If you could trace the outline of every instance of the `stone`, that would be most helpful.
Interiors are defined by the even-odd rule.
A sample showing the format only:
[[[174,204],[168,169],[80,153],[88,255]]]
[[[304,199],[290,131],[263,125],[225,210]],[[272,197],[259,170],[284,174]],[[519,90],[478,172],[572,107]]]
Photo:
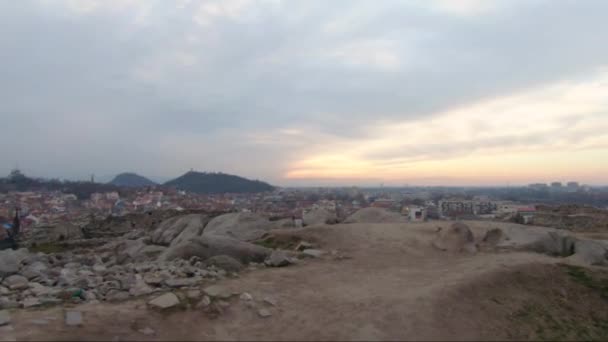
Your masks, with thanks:
[[[579,240],[574,243],[574,254],[568,258],[570,261],[574,261],[587,266],[592,265],[599,266],[608,265],[608,248],[604,247],[600,242],[589,240]]]
[[[34,295],[39,297],[44,296],[56,294],[58,291],[54,290],[53,288],[47,287],[38,283],[32,282],[34,283],[29,283],[29,286],[30,290]]]
[[[66,311],[65,316],[65,324],[68,326],[73,326],[71,327],[77,326],[81,326],[83,323],[83,319],[82,312],[78,311]]]
[[[243,266],[240,262],[232,257],[225,255],[219,255],[208,258],[203,264],[205,267],[214,266],[217,268],[230,272],[238,272],[242,270]]]
[[[179,305],[180,303],[179,298],[173,293],[167,293],[157,297],[149,302],[147,303],[152,307],[157,308],[162,310],[172,308]]]
[[[0,310],[0,326],[4,326],[10,324],[11,322],[11,318],[9,312],[6,310]]]
[[[242,241],[252,241],[260,238],[269,231],[274,228],[274,224],[270,222],[267,218],[256,213],[248,212],[240,212],[236,213],[230,213],[218,216],[211,220],[204,229],[203,236],[215,236],[231,238]]]
[[[120,282],[113,280],[109,280],[105,282],[104,282],[98,286],[97,290],[100,294],[105,295],[111,291],[114,290],[120,290],[121,288]]]
[[[272,314],[268,309],[262,308],[258,310],[258,315],[262,318],[268,318],[272,316]]]
[[[186,297],[189,299],[196,299],[200,298],[201,294],[201,291],[199,290],[191,290],[186,292]]]
[[[175,288],[187,287],[192,286],[196,284],[202,280],[202,279],[198,277],[195,277],[191,278],[186,278],[168,279],[164,282],[168,287]]]
[[[69,240],[75,240],[82,239],[84,236],[83,232],[81,228],[73,224],[69,223],[61,223],[45,228],[45,236],[37,239],[37,242],[42,243],[49,243],[62,241]]]
[[[141,238],[137,240],[125,240],[123,241],[115,247],[116,257],[116,262],[119,264],[124,264],[130,262],[138,261],[142,261],[146,258],[140,253],[146,246],[146,238]]]
[[[21,262],[25,259],[30,255],[27,249],[22,248],[17,250],[8,249],[0,251],[0,278],[9,276],[17,273],[19,270]]]
[[[99,273],[105,274],[107,271],[107,269],[105,265],[101,264],[98,264],[94,265],[93,268],[92,268],[94,272]]]
[[[187,260],[194,256],[206,259],[220,255],[227,255],[239,261],[244,264],[251,262],[263,262],[270,254],[272,250],[247,242],[243,242],[233,238],[218,236],[204,236],[191,239],[189,241],[176,245],[170,246],[159,258],[160,261],[169,261],[177,259],[183,259]]]
[[[64,265],[64,268],[71,269],[79,269],[83,266],[79,263],[75,262],[69,262]]]
[[[271,297],[264,297],[263,302],[272,306],[276,306],[278,305],[277,300]]]
[[[241,294],[240,299],[244,301],[253,301],[253,298],[251,294],[245,292]]]
[[[139,332],[146,336],[150,336],[155,335],[155,331],[149,327],[146,327],[146,328],[138,330],[138,332]]]
[[[320,250],[314,249],[304,249],[302,253],[306,256],[312,257],[315,258],[319,258],[325,254],[325,252]]]
[[[336,214],[325,209],[320,208],[318,209],[314,209],[308,212],[304,213],[303,218],[303,224],[307,226],[327,224],[333,224],[337,222],[337,218]]]
[[[211,300],[210,297],[205,295],[202,300],[198,303],[196,307],[199,308],[203,308],[207,307],[211,304]]]
[[[296,246],[295,251],[302,251],[308,249],[312,249],[313,247],[314,246],[310,243],[305,241],[302,241]]]
[[[233,294],[231,291],[219,285],[213,285],[207,287],[203,289],[203,292],[210,297],[215,298],[225,299],[229,299]]]
[[[16,301],[10,298],[4,297],[0,297],[0,309],[10,309],[19,308],[20,306],[20,304]]]
[[[485,236],[483,240],[483,243],[488,245],[491,246],[496,246],[503,242],[506,238],[505,234],[502,230],[497,228],[494,228],[487,231]]]
[[[146,263],[144,264],[136,264],[134,268],[135,268],[135,271],[139,273],[144,273],[152,271],[156,267],[152,264],[150,263]]]
[[[115,279],[119,281],[121,285],[121,289],[127,291],[136,283],[136,279],[135,274],[131,273],[127,273],[129,274],[124,274],[116,276]]]
[[[20,275],[12,275],[5,279],[3,283],[6,287],[7,285],[9,289],[14,290],[23,290],[29,288],[29,283],[27,278]]]
[[[164,281],[164,278],[159,276],[149,275],[145,275],[144,278],[143,277],[145,283],[149,285],[158,286],[162,285]]]
[[[218,306],[219,306],[224,309],[229,307],[230,305],[230,303],[226,301],[222,300],[218,300],[217,302]]]
[[[282,267],[290,265],[292,263],[290,258],[288,256],[284,251],[276,250],[274,250],[269,257],[265,260],[265,264],[268,266],[273,267]]]
[[[84,300],[90,302],[97,301],[98,296],[96,292],[94,290],[84,291]]]
[[[139,250],[138,255],[137,255],[135,260],[139,261],[142,260],[153,260],[155,259],[166,250],[167,247],[154,245],[148,245]]]
[[[85,277],[91,277],[95,276],[95,273],[89,270],[83,269],[85,270],[80,270],[76,273],[80,276]]]
[[[38,261],[36,261],[31,264],[30,264],[23,268],[20,272],[20,274],[24,276],[30,280],[44,276],[43,271],[44,273],[47,269],[48,271],[48,266],[42,262]]]
[[[30,323],[36,325],[48,325],[49,323],[49,321],[44,319],[34,319],[30,320]]]
[[[179,216],[167,219],[160,224],[151,234],[151,242],[156,245],[167,246],[174,244],[179,244],[187,241],[192,238],[202,235],[206,224],[210,221],[208,216],[197,214],[191,214],[189,215]]]
[[[22,307],[25,308],[36,307],[42,305],[40,299],[33,297],[28,297],[22,301]]]
[[[74,285],[78,279],[76,270],[67,268],[63,268],[62,270],[61,268],[60,274],[58,278],[58,285],[61,287],[67,287],[74,286]]]
[[[451,252],[467,252],[471,254],[478,252],[475,243],[474,236],[469,227],[465,223],[457,222],[447,229],[441,229],[437,231],[436,236],[432,243],[433,246],[439,250]]]
[[[155,290],[147,284],[144,280],[142,276],[138,274],[136,277],[135,284],[129,289],[129,293],[133,296],[137,296],[135,297],[146,295],[151,293]]]
[[[11,293],[11,291],[7,288],[3,286],[0,286],[0,296],[5,296]]]
[[[117,290],[110,290],[105,296],[107,301],[115,302],[128,300],[129,299],[131,295],[129,292]]]

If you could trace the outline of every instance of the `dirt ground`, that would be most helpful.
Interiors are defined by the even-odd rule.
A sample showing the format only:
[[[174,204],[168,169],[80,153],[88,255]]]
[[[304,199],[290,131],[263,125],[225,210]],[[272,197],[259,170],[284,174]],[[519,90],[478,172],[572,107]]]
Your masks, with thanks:
[[[250,307],[236,295],[230,301],[230,305],[216,318],[197,308],[162,313],[147,309],[145,298],[114,304],[107,303],[78,305],[75,309],[83,312],[84,320],[82,327],[66,327],[63,317],[67,306],[44,309],[18,310],[11,312],[12,328],[0,328],[0,339],[33,340],[368,340],[409,340],[608,339],[608,297],[604,297],[604,278],[596,282],[587,274],[604,276],[605,272],[599,269],[584,270],[558,265],[560,259],[532,253],[483,251],[474,255],[446,253],[433,249],[430,243],[438,223],[416,224],[350,224],[314,227],[296,231],[297,235],[318,243],[324,251],[337,251],[336,255],[329,253],[321,259],[307,259],[296,265],[283,268],[269,268],[243,272],[238,278],[225,279],[219,283],[236,292],[249,292],[255,300],[255,307]],[[497,223],[473,222],[471,226],[477,237]],[[262,319],[256,311],[265,307],[273,316]],[[148,336],[138,331],[147,327],[154,329],[154,335]],[[266,296],[276,301],[276,306],[263,302]]]

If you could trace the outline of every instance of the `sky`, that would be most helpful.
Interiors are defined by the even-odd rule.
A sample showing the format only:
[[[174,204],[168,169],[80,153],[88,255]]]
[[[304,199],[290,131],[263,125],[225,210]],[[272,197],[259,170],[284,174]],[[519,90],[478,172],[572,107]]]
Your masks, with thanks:
[[[180,0],[21,0],[0,2],[0,117],[3,129],[0,138],[0,174],[8,174],[15,166],[32,176],[87,180],[92,173],[103,179],[120,172],[133,171],[158,180],[168,180],[188,171],[222,171],[285,186],[344,185],[498,185],[573,180],[589,184],[608,184],[608,1],[598,0]]]

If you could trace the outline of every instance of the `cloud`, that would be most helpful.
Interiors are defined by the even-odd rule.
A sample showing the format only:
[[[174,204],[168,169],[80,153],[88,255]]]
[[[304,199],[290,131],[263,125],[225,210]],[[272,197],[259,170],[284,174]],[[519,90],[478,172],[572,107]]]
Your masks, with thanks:
[[[608,48],[599,32],[608,31],[608,3],[601,1],[396,1],[371,2],[362,0],[308,1],[250,0],[182,0],[178,1],[140,0],[25,0],[0,2],[2,63],[0,67],[0,118],[11,127],[0,138],[4,173],[16,162],[32,174],[79,178],[91,173],[110,174],[128,169],[166,177],[190,168],[232,171],[282,184],[292,183],[295,172],[318,170],[318,165],[305,165],[305,160],[328,160],[327,175],[341,175],[354,165],[363,170],[377,170],[377,177],[359,171],[349,179],[397,177],[399,171],[383,171],[409,160],[436,162],[498,151],[503,148],[539,148],[572,144],[580,151],[605,144],[603,136],[586,131],[601,127],[606,105],[594,98],[579,100],[594,93],[588,85],[608,65]],[[548,88],[559,94],[574,94],[572,101],[554,96]],[[526,121],[547,131],[527,130]],[[447,146],[436,138],[459,143],[459,147]],[[461,111],[475,111],[482,117],[471,117]],[[458,130],[460,138],[454,137],[450,130]],[[495,105],[489,115],[484,108]],[[345,159],[355,164],[344,167]],[[577,84],[586,91],[574,91]]]
[[[381,124],[367,128],[373,132],[372,136],[365,139],[344,139],[335,149],[328,146],[295,163],[285,176],[289,178],[341,178],[360,177],[371,174],[389,181],[398,182],[426,177],[424,165],[429,162],[444,162],[448,165],[454,161],[467,160],[471,169],[483,167],[483,160],[498,156],[517,156],[521,159],[509,168],[539,172],[522,161],[534,156],[540,159],[547,153],[562,153],[566,156],[583,150],[608,152],[608,97],[608,72],[603,72],[590,79],[576,82],[562,82],[457,108],[416,120]],[[546,161],[542,168],[553,168],[569,160],[565,158],[561,160]],[[606,167],[607,163],[591,159],[578,166],[599,165]],[[434,170],[437,178],[448,168]],[[478,175],[473,175],[467,182],[475,183]]]

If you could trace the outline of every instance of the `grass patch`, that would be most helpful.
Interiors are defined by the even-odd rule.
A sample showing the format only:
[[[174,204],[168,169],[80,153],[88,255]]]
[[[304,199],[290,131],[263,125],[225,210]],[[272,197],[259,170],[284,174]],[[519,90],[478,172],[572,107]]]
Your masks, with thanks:
[[[260,246],[272,249],[281,249],[290,250],[295,248],[301,241],[301,239],[295,236],[271,235],[267,235],[258,240],[252,243]]]
[[[254,244],[267,248],[274,249],[278,247],[278,246],[275,240],[271,237],[264,239],[255,241]]]
[[[581,267],[569,265],[560,265],[565,268],[566,272],[574,281],[598,292],[602,298],[608,300],[608,278],[600,278],[591,276],[587,271],[587,270]]]
[[[608,337],[608,321],[597,318],[587,319],[573,315],[556,315],[552,313],[548,305],[537,303],[528,303],[514,313],[512,318],[515,322],[524,326],[531,326],[535,334],[528,339],[545,341],[566,340],[606,340]]]
[[[517,333],[513,336],[517,339],[540,340],[546,341],[559,340],[608,340],[608,310],[605,310],[608,298],[608,273],[601,272],[570,265],[559,265],[559,272],[553,275],[566,281],[559,286],[564,286],[575,296],[569,300],[549,294],[557,292],[550,288],[546,288],[547,296],[539,298],[530,298],[517,309],[510,314],[509,318],[515,325]]]
[[[44,244],[39,244],[33,245],[28,248],[30,252],[35,253],[41,252],[47,254],[60,253],[65,251],[68,249],[65,245],[56,243],[42,243]]]

